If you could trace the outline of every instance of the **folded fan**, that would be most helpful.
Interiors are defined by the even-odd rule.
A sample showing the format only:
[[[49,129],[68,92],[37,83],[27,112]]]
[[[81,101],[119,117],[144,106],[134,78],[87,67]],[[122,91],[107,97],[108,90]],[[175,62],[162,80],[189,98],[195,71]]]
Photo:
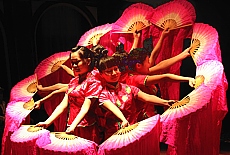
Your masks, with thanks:
[[[34,73],[36,73],[38,78],[38,80],[58,70],[63,63],[68,59],[70,55],[70,51],[67,51],[63,52],[59,52],[52,55],[41,61],[35,69]]]
[[[155,11],[148,15],[147,18],[150,22],[159,27],[163,29],[176,29],[188,26],[192,26],[194,24],[196,17],[195,9],[194,8],[192,4],[186,0],[175,0],[168,2],[161,5],[156,8],[155,7]]]
[[[106,155],[125,154],[141,154],[145,155],[152,154],[159,154],[159,147],[160,125],[160,115],[156,115],[139,122],[119,130],[101,144],[99,146],[98,154],[101,155]]]
[[[87,46],[96,44],[100,39],[100,37],[101,37],[112,29],[112,24],[106,23],[108,24],[101,25],[93,28],[83,34],[79,40],[77,44],[77,46]]]
[[[137,31],[139,31],[151,25],[152,25],[146,18],[148,14],[154,10],[153,7],[143,3],[136,3],[129,6],[129,7],[125,9],[120,18],[113,24],[112,31],[114,33],[133,33]]]
[[[25,97],[32,97],[37,91],[37,75],[35,74],[33,74],[17,83],[11,90],[10,95],[10,101],[17,100],[20,98]]]

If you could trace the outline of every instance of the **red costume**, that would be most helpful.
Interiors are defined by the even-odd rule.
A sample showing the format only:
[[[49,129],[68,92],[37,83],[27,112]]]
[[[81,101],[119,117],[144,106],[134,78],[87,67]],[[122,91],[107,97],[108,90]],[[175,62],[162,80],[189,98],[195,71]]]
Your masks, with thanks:
[[[147,86],[146,85],[146,81],[148,77],[148,75],[143,75],[135,73],[125,73],[122,77],[121,75],[120,81],[129,85],[131,85],[137,87],[142,91],[149,94],[154,95],[158,94],[157,93],[157,87],[155,85]],[[138,100],[137,102],[140,102],[140,104],[137,104],[137,120],[138,122],[142,120],[150,117],[155,115],[156,113],[155,108],[153,104],[148,104],[144,102]]]
[[[103,104],[104,102],[109,101],[110,101],[118,107],[124,115],[127,120],[128,120],[130,124],[133,124],[137,122],[136,117],[136,104],[134,100],[136,97],[140,89],[134,86],[130,86],[126,84],[120,83],[118,83],[116,87],[115,87],[111,85],[107,84],[105,88],[103,89],[99,98],[99,102]],[[105,139],[106,139],[112,135],[114,133],[120,128],[121,120],[118,119],[112,112],[108,111],[107,111],[105,115],[106,120],[105,129],[106,127],[105,135]]]
[[[77,115],[80,111],[86,97],[87,98],[98,98],[100,93],[102,89],[100,81],[96,79],[94,75],[96,71],[95,70],[87,74],[87,79],[80,84],[79,83],[78,85],[79,77],[74,78],[70,81],[68,89],[66,93],[68,93],[69,111],[68,125],[72,125],[71,124]],[[75,129],[74,134],[80,137],[97,142],[98,144],[99,140],[99,136],[98,138],[99,133],[96,119],[95,108],[96,110],[98,103],[97,105],[97,102],[92,104],[88,112]]]

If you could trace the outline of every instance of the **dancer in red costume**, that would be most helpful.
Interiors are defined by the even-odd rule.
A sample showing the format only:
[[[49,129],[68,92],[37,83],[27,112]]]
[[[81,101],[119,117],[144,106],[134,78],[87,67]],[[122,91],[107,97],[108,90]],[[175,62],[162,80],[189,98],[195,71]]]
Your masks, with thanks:
[[[79,47],[81,46],[73,48],[70,56],[71,62],[75,77],[69,82],[68,88],[62,101],[56,108],[49,118],[44,122],[40,122],[35,126],[42,126],[46,128],[57,118],[61,115],[64,110],[67,110],[68,104],[70,104],[69,119],[67,125],[71,125],[74,120],[76,116],[79,112],[83,103],[86,102],[93,107],[91,109],[87,114],[81,121],[75,131],[75,134],[83,138],[91,140],[97,142],[99,141],[98,132],[94,111],[96,99],[100,93],[100,82],[92,79],[94,70],[94,62],[93,57],[94,55],[92,51],[85,47]],[[65,125],[67,124],[62,124]]]
[[[98,69],[100,73],[102,78],[105,82],[105,86],[103,89],[99,98],[100,105],[103,105],[112,103],[118,107],[122,112],[131,125],[137,122],[136,117],[136,104],[135,100],[141,100],[150,103],[165,106],[171,106],[168,104],[176,101],[172,100],[165,100],[158,97],[154,95],[150,95],[143,92],[138,88],[137,87],[125,84],[119,82],[119,79],[121,74],[118,67],[119,63],[119,62],[116,58],[111,56],[107,56],[100,59],[99,66],[98,64]],[[105,140],[109,137],[119,129],[123,127],[123,125],[119,119],[110,112],[108,110],[105,114],[106,121],[105,128],[106,128],[105,133]]]

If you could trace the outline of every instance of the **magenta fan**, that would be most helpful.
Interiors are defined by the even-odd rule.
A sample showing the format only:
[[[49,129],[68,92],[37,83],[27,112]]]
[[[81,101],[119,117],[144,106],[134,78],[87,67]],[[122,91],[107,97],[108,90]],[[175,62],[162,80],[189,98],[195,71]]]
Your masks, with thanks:
[[[160,115],[156,115],[149,118],[119,130],[106,140],[100,145],[99,146],[98,154],[101,155],[116,155],[120,154],[145,155],[160,154],[159,149],[159,138],[161,129],[160,128]]]
[[[161,116],[161,122],[165,123],[173,120],[180,119],[187,116],[188,115],[197,111],[202,108],[206,106],[209,102],[211,98],[211,94],[212,90],[208,87],[202,84],[203,85],[201,85],[195,89],[182,99],[180,101],[176,102],[165,111]]]
[[[63,52],[59,52],[52,55],[40,62],[37,67],[36,67],[34,72],[37,74],[38,80],[56,71],[60,68],[60,64],[61,65],[68,59],[70,55],[70,51],[67,51]]]
[[[190,51],[190,52],[195,64],[198,65],[202,64],[204,60],[217,60],[221,61],[217,58],[219,58],[221,54],[217,52],[216,47],[219,45],[218,40],[219,42],[218,34],[215,28],[207,24],[199,23],[195,23],[193,29],[193,31],[191,41],[191,45],[189,45],[193,48]]]
[[[34,101],[32,97],[29,101],[25,101],[9,102],[9,104],[7,105],[6,112],[7,114],[14,122],[16,124],[14,125],[19,127],[30,113],[33,110],[34,106]]]
[[[49,133],[49,131],[40,127],[36,127],[33,125],[23,125],[11,135],[10,139],[12,143],[11,142],[12,150],[12,154],[18,154],[18,152],[20,153],[29,154],[27,155],[31,154],[31,155],[36,153],[36,147],[35,149],[36,140],[41,137],[49,137],[47,136]],[[46,139],[49,140],[48,138]]]
[[[196,71],[196,77],[198,78],[198,82],[196,82],[197,87],[198,86],[202,83],[207,86],[211,89],[213,90],[217,88],[216,87],[222,80],[222,75],[224,71],[224,68],[222,63],[216,60],[207,60],[207,61],[203,63],[199,66],[197,66]]]
[[[67,134],[64,132],[51,132],[49,136],[50,140],[50,142],[44,145],[38,144],[43,142],[39,140],[36,143],[37,146],[40,154],[45,154],[43,155],[50,154],[55,155],[64,154],[68,155],[69,154],[73,154],[92,155],[97,155],[97,144],[92,141],[81,138],[71,134]]]
[[[93,28],[83,34],[79,40],[79,43],[78,41],[77,46],[83,46],[96,45],[97,43],[100,39],[100,37],[101,37],[112,29],[112,24],[106,23],[108,24],[106,24],[99,26]]]
[[[10,95],[10,101],[16,100],[23,97],[32,97],[37,91],[37,87],[38,81],[37,83],[37,78],[36,74],[34,74],[30,76],[17,83],[11,90]]]
[[[168,2],[157,7],[154,12],[148,16],[147,18],[150,22],[159,27],[163,29],[168,29],[166,28],[172,29],[176,29],[188,26],[192,26],[194,24],[196,17],[196,13],[194,8],[192,4],[186,0],[174,0],[169,2]]]
[[[154,10],[153,7],[143,3],[136,3],[129,6],[129,7],[125,9],[120,18],[113,24],[112,31],[114,33],[131,33],[142,30],[143,29],[151,25],[152,25],[146,18],[148,14]]]

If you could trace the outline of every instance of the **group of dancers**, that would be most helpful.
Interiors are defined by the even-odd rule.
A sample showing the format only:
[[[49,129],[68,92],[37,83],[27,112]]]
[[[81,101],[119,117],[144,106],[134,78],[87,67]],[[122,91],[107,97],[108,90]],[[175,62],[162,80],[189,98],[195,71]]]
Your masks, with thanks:
[[[47,128],[57,118],[69,107],[68,120],[65,133],[71,133],[75,135],[95,142],[99,144],[114,134],[117,130],[136,123],[157,114],[155,106],[161,106],[166,109],[177,100],[164,99],[160,96],[157,96],[157,92],[161,91],[155,85],[160,82],[188,82],[191,87],[194,87],[195,83],[195,79],[191,77],[186,77],[174,74],[167,73],[163,74],[156,74],[168,67],[181,60],[191,55],[189,53],[190,47],[186,49],[178,55],[172,58],[165,60],[158,64],[154,65],[155,60],[160,51],[164,38],[170,33],[170,29],[162,30],[161,38],[151,52],[137,46],[141,32],[136,32],[132,34],[134,39],[132,49],[129,51],[125,51],[124,48],[118,46],[117,50],[112,55],[108,55],[108,50],[100,44],[94,45],[91,49],[83,46],[77,46],[71,49],[70,58],[72,70],[62,64],[61,67],[74,76],[68,84],[59,84],[48,87],[42,87],[42,85],[38,85],[38,90],[44,91],[58,88],[55,92],[65,92],[65,96],[59,105],[55,109],[48,119],[43,122],[39,122],[36,126]],[[39,108],[44,99],[49,99],[45,97],[35,102],[35,108]]]
[[[218,133],[221,127],[220,123],[224,115],[219,116],[219,112],[226,111],[224,94],[227,86],[221,62],[221,55],[218,40],[218,35],[215,29],[207,24],[195,23],[195,10],[189,2],[184,0],[176,0],[164,4],[155,9],[142,3],[137,3],[127,8],[116,22],[112,24],[107,24],[94,28],[83,35],[75,47],[65,53],[64,60],[59,61],[58,55],[52,67],[53,71],[46,74],[48,61],[39,64],[34,73],[39,76],[31,86],[28,86],[25,98],[13,87],[6,114],[6,126],[4,132],[3,143],[6,154],[11,151],[8,142],[21,141],[15,138],[24,130],[17,130],[22,124],[26,124],[26,118],[33,109],[38,109],[43,105],[48,115],[47,119],[35,123],[33,130],[46,129],[53,124],[55,132],[64,132],[67,140],[79,137],[80,142],[86,146],[90,143],[90,147],[81,149],[95,152],[87,154],[105,154],[106,145],[100,146],[119,131],[129,131],[130,127],[141,122],[149,123],[146,133],[155,134],[155,142],[153,136],[146,135],[148,140],[144,142],[139,139],[137,135],[127,136],[120,143],[128,143],[135,138],[140,145],[132,144],[133,152],[129,154],[151,154],[153,150],[156,150],[155,154],[159,154],[159,141],[168,144],[168,154],[210,154],[218,151],[218,144],[209,143],[219,140]],[[42,136],[37,133],[40,137],[36,143],[39,147],[44,144],[43,150],[59,151],[76,152],[81,144],[72,147],[68,146],[66,141],[59,145],[56,140],[52,144],[52,136]],[[197,68],[195,78],[180,75],[181,61],[191,56]],[[179,102],[180,82],[186,82],[194,90]],[[153,119],[162,121],[157,124],[161,127],[153,131]],[[191,45],[187,48],[183,47],[184,39],[191,39]],[[41,96],[32,103],[31,99],[35,93]],[[206,132],[206,128],[214,129],[211,133]],[[206,145],[214,149],[202,149]],[[17,149],[12,149],[13,151],[19,149],[23,145],[18,145]],[[109,146],[116,145],[110,140]],[[195,133],[196,142],[188,139],[194,138]],[[19,90],[26,89],[20,85]],[[204,142],[197,145],[199,140]],[[124,147],[123,152],[129,151]],[[113,147],[110,153],[115,152]],[[186,140],[186,145],[181,143]],[[29,146],[35,145],[34,141]],[[95,150],[95,145],[100,147]],[[150,144],[143,147],[142,144]],[[202,119],[205,114],[206,120]],[[59,74],[56,79],[52,79]],[[17,118],[17,114],[22,115]],[[157,117],[160,113],[161,118]],[[62,57],[62,51],[59,56]],[[28,141],[32,140],[31,136]],[[61,121],[56,121],[61,118]]]

